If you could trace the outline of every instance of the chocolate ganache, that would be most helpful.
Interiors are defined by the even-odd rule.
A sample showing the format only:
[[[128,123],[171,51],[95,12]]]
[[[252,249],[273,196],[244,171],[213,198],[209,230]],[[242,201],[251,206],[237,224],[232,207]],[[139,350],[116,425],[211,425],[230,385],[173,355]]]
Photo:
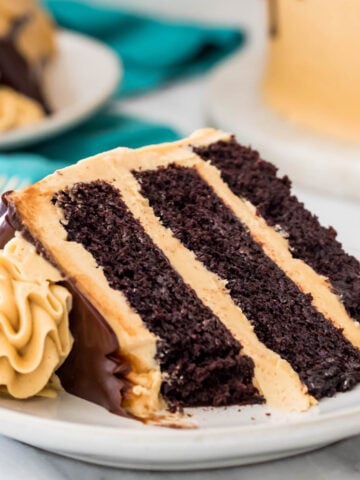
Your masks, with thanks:
[[[69,289],[73,297],[73,307],[70,313],[70,327],[74,340],[74,346],[68,358],[57,372],[65,390],[78,396],[103,406],[112,412],[124,416],[130,415],[120,406],[129,387],[128,381],[123,377],[129,370],[128,362],[119,355],[120,348],[116,336],[103,317],[86,299],[81,293],[72,279],[68,278],[64,280],[64,286]],[[5,193],[0,202],[0,249],[19,231],[29,241],[36,246],[37,250],[58,269],[58,267],[52,260],[39,242],[32,237],[17,215],[13,205],[7,201]]]

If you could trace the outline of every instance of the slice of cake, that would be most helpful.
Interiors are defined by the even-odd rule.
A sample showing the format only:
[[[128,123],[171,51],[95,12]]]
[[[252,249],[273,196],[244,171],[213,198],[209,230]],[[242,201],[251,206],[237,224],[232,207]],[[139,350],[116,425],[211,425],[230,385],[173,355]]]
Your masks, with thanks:
[[[52,22],[36,0],[0,0],[0,131],[4,131],[34,123],[50,113],[51,109],[45,96],[43,90],[42,80],[44,67],[55,53],[55,34]]]
[[[66,391],[104,406],[114,413],[152,420],[165,407],[171,410],[189,406],[210,406],[262,403],[292,411],[304,411],[323,397],[351,389],[360,381],[360,263],[342,250],[333,229],[325,229],[290,192],[290,180],[276,177],[276,168],[260,159],[258,153],[242,146],[229,134],[211,129],[196,131],[190,138],[177,142],[133,150],[121,148],[90,158],[60,171],[23,190],[3,195],[1,245],[20,241],[35,246],[40,258],[48,262],[61,278],[49,276],[47,282],[71,292],[70,327],[74,342],[70,353],[56,373]],[[11,337],[4,330],[1,341],[13,346]],[[63,304],[56,311],[62,315],[67,313]]]

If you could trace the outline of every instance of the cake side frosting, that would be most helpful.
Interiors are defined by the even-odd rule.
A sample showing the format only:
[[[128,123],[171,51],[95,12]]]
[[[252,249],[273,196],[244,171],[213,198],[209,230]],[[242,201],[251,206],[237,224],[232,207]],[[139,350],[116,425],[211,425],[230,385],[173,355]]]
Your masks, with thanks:
[[[25,231],[46,255],[51,252],[49,259],[61,272],[75,294],[75,306],[81,315],[79,329],[81,329],[81,318],[91,317],[100,330],[104,329],[104,342],[99,341],[99,348],[94,353],[98,365],[94,370],[97,384],[101,385],[101,394],[94,392],[91,382],[85,381],[79,388],[79,377],[74,380],[71,365],[79,361],[73,348],[69,362],[61,370],[68,386],[81,396],[88,396],[107,406],[110,410],[122,414],[126,412],[120,406],[125,394],[129,395],[127,375],[131,369],[131,386],[141,385],[141,389],[131,389],[132,401],[128,412],[139,417],[146,417],[151,411],[160,409],[162,405],[160,395],[160,372],[158,363],[155,359],[156,349],[156,337],[146,329],[140,317],[130,306],[122,294],[110,288],[102,270],[97,265],[92,255],[75,242],[66,242],[67,234],[61,223],[64,219],[61,211],[54,206],[52,200],[55,193],[73,184],[76,170],[78,180],[89,181],[104,177],[102,164],[91,161],[85,161],[78,165],[54,174],[43,181],[27,188],[20,194],[21,204],[16,202],[17,191],[5,197],[8,207],[7,216],[10,223],[16,230]],[[89,347],[82,339],[75,341],[75,347],[79,347],[78,355],[89,355]],[[85,311],[81,300],[91,298],[91,311]],[[82,361],[82,370],[89,373],[88,361]],[[114,174],[111,169],[107,171],[110,182]],[[110,387],[115,381],[118,385],[114,393]],[[88,334],[96,339],[96,333],[91,330]],[[45,222],[38,222],[39,215]],[[82,169],[84,163],[89,166]],[[119,343],[122,347],[120,356]],[[101,373],[105,379],[99,378]]]

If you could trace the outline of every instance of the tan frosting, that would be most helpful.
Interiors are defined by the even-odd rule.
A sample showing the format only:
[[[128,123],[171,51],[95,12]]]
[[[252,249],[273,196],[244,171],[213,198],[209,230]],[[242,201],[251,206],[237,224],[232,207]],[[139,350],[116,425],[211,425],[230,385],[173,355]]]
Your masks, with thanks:
[[[360,348],[360,324],[349,316],[337,295],[333,293],[327,278],[318,274],[308,265],[303,261],[292,256],[287,239],[282,234],[266,224],[265,220],[256,214],[256,208],[249,202],[233,194],[227,185],[222,180],[219,171],[214,167],[205,163],[201,163],[195,166],[205,181],[211,184],[215,192],[233,212],[248,228],[252,236],[262,247],[266,255],[273,260],[304,293],[312,295],[312,305],[337,327],[343,330],[343,335],[356,347]]]
[[[114,185],[119,189],[128,207],[135,217],[139,219],[145,230],[151,237],[157,246],[165,253],[171,264],[202,301],[206,305],[214,312],[244,347],[242,352],[252,358],[255,364],[255,381],[269,405],[278,407],[288,410],[301,411],[305,410],[312,404],[316,402],[306,391],[299,378],[290,365],[278,355],[265,347],[257,338],[250,323],[240,309],[235,305],[226,288],[226,283],[216,275],[206,269],[204,265],[196,259],[194,254],[188,250],[172,235],[171,231],[162,226],[145,199],[139,194],[139,186],[135,179],[128,170],[118,167],[120,181],[116,181]]]
[[[61,364],[69,353],[72,345],[72,340],[68,323],[68,315],[71,308],[71,296],[67,289],[57,284],[62,278],[58,271],[37,253],[34,247],[19,235],[15,236],[0,253],[0,385],[2,390],[17,398],[26,398],[38,394],[53,395],[60,384],[53,377],[53,373]]]
[[[25,127],[38,122],[44,118],[45,114],[39,103],[7,87],[1,86],[0,89],[0,132],[2,132],[21,127]]]
[[[360,97],[359,93],[360,73],[360,1],[354,0],[268,0],[270,10],[271,30],[267,62],[263,84],[263,95],[270,106],[290,119],[318,131],[351,140],[360,141]]]
[[[201,130],[189,140],[191,141],[183,142],[184,148],[175,147],[175,142],[173,149],[165,148],[141,149],[141,155],[137,155],[137,151],[127,151],[119,158],[113,158],[119,168],[144,170],[153,169],[173,163],[189,167],[195,167],[207,183],[212,186],[213,190],[248,228],[255,239],[263,248],[265,252],[287,275],[304,293],[310,293],[313,297],[313,306],[322,313],[337,327],[343,329],[343,334],[355,345],[360,348],[360,325],[349,316],[339,298],[333,292],[327,279],[321,275],[317,274],[312,268],[303,261],[292,257],[287,240],[272,227],[267,225],[264,219],[256,214],[256,209],[251,203],[240,198],[233,193],[222,179],[219,171],[209,163],[202,160],[187,147],[188,144],[201,145],[220,140],[229,140],[229,133],[211,130]]]

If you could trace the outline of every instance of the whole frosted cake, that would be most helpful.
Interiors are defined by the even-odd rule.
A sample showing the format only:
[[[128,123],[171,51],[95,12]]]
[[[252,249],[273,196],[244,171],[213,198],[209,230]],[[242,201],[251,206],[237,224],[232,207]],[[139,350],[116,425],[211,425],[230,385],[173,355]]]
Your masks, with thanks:
[[[3,197],[1,236],[3,275],[1,314],[3,328],[0,333],[0,383],[5,391],[22,398],[53,389],[55,371],[66,391],[101,405],[113,412],[146,420],[159,421],[162,410],[179,411],[186,406],[215,406],[264,403],[287,410],[304,411],[320,399],[353,388],[360,380],[360,263],[342,250],[333,228],[326,228],[291,194],[289,178],[277,178],[275,167],[260,158],[257,152],[241,145],[228,133],[209,129],[199,131],[181,141],[133,150],[121,148],[87,159],[62,170],[21,191],[6,193]],[[28,332],[17,342],[16,331]]]
[[[270,34],[266,68],[262,89],[266,101],[272,108],[293,121],[319,132],[348,140],[360,141],[360,97],[359,93],[360,75],[360,1],[353,0],[268,0],[270,27]]]
[[[43,83],[42,79],[44,67],[55,53],[54,28],[51,20],[35,0],[0,0],[0,132],[28,125],[41,120],[51,109],[43,91]]]

